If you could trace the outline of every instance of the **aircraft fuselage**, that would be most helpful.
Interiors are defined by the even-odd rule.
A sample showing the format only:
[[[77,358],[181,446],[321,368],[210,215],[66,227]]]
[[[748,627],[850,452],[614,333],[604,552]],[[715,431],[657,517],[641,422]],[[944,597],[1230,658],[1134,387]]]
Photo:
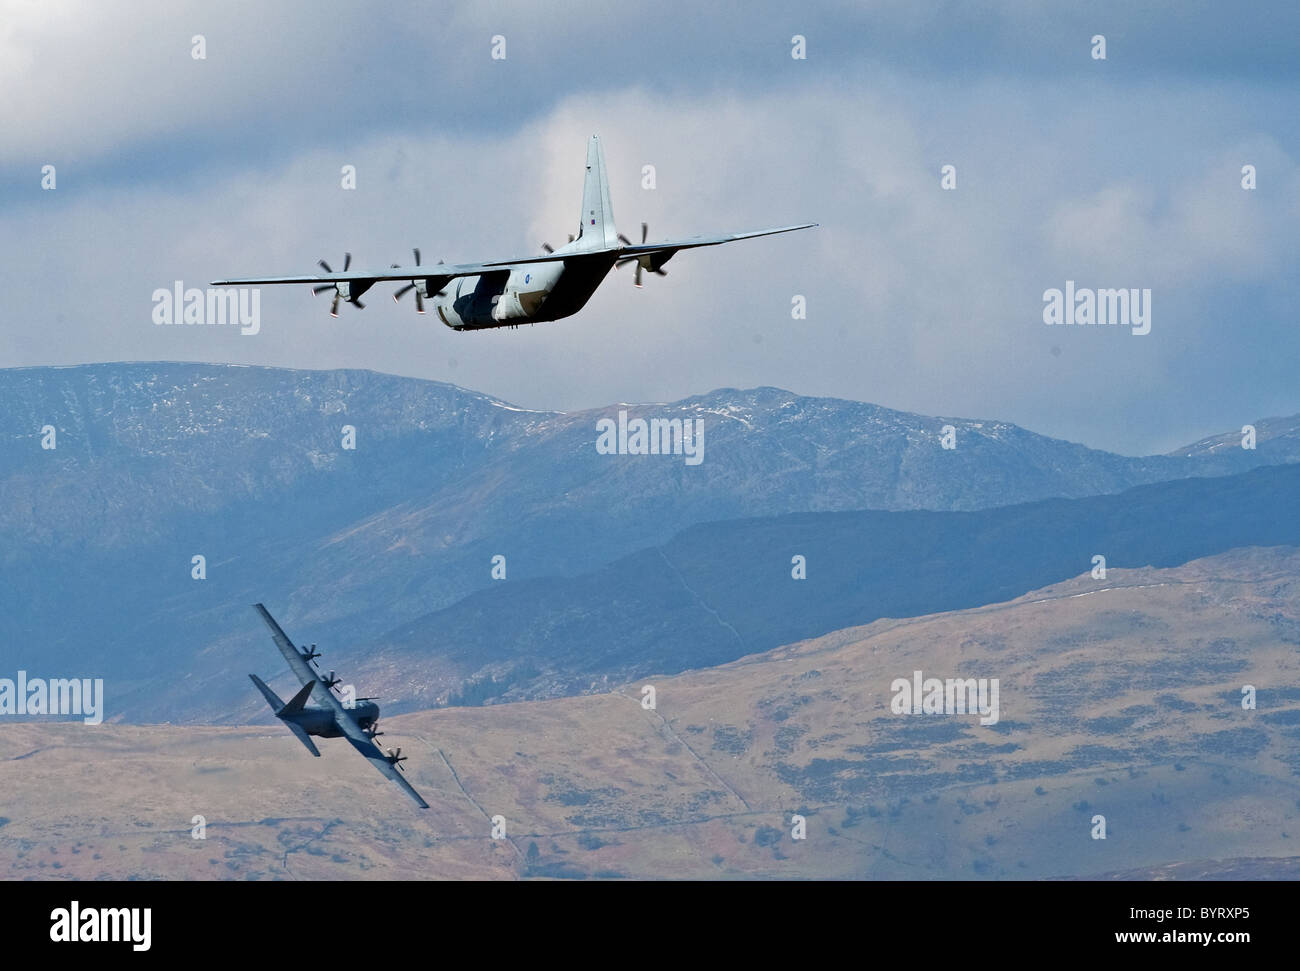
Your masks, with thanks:
[[[556,258],[571,257],[560,262],[528,264],[488,273],[451,280],[440,294],[430,296],[435,311],[444,324],[456,330],[484,329],[555,320],[572,315],[582,309],[615,263],[616,253],[585,253],[578,250],[566,255],[567,246],[555,252]]]
[[[292,722],[300,727],[310,735],[328,738],[340,737],[344,734],[337,722],[333,711],[324,708],[306,707],[294,714],[280,716],[283,720]],[[368,729],[379,717],[379,708],[374,702],[360,702],[352,710],[357,722],[362,729]]]

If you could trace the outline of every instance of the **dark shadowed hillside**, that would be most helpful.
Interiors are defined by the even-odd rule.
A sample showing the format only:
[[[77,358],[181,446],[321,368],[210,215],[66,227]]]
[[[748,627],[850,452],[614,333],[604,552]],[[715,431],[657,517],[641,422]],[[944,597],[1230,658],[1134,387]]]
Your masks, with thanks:
[[[909,617],[1008,600],[1036,587],[1092,572],[1094,555],[1103,555],[1109,568],[1168,567],[1241,547],[1300,544],[1300,466],[1279,466],[1230,477],[1189,480],[1139,487],[1118,495],[1035,503],[969,513],[869,512],[806,514],[708,524],[691,528],[661,547],[641,551],[583,577],[502,584],[393,632],[355,655],[361,680],[382,684],[405,704],[468,703],[580,692],[637,677],[707,667],[881,617]],[[792,579],[792,558],[806,558],[807,580]]]

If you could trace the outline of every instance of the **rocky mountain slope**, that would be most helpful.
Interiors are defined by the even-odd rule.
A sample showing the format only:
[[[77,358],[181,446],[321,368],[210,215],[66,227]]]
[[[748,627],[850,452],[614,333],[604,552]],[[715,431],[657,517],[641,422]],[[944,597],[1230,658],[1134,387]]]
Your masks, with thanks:
[[[1165,873],[1191,878],[1238,872],[1246,860],[1252,875],[1294,872],[1300,828],[1300,550],[1243,549],[1169,569],[1114,570],[1103,585],[1085,574],[1002,604],[848,629],[704,671],[651,677],[580,698],[411,713],[386,720],[387,740],[403,747],[412,780],[434,807],[423,813],[338,741],[322,743],[323,759],[311,759],[278,724],[238,727],[15,724],[0,735],[0,877],[267,879],[517,877],[992,879]],[[999,679],[999,719],[985,726],[972,714],[896,714],[892,683],[918,670],[931,677]],[[491,816],[506,821],[506,839],[491,840]],[[793,840],[794,814],[805,817],[807,840]],[[640,704],[647,682],[656,688],[654,711]],[[1243,708],[1243,686],[1255,688],[1255,708]],[[194,839],[194,815],[205,817],[204,839]],[[1105,817],[1106,839],[1094,839],[1098,815]]]

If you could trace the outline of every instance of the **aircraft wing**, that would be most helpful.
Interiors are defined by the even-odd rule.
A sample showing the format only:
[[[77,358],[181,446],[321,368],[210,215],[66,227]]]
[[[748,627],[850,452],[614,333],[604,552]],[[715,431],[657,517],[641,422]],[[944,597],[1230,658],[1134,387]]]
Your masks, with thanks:
[[[678,250],[716,245],[739,240],[783,233],[817,227],[818,223],[812,223],[734,234],[710,236],[696,236],[685,239],[621,246],[614,249],[566,252],[560,251],[552,255],[480,264],[475,272],[481,272],[513,265],[561,261],[580,260],[609,253],[616,253],[619,261],[652,253],[666,252],[674,253]]]
[[[733,241],[813,228],[819,224],[812,223],[729,235],[705,236],[619,247],[615,250],[562,251],[542,256],[532,256],[515,259],[463,264],[440,264],[391,267],[376,271],[356,271],[310,275],[232,279],[211,281],[213,287],[289,284],[312,284],[323,285],[342,282],[408,282],[419,279],[427,279],[429,292],[439,292],[451,280],[459,277],[476,276],[516,265],[576,261],[610,252],[617,252],[620,258],[669,251],[717,245]]]
[[[397,783],[422,809],[428,809],[429,805],[410,784],[399,769],[386,758],[384,754],[370,738],[349,718],[341,723],[349,743],[379,771],[388,778]]]
[[[276,644],[287,663],[302,685],[312,682],[316,684],[312,694],[312,699],[323,706],[328,706],[331,700],[337,701],[321,680],[307,659],[296,647],[263,605],[259,603],[254,606],[269,629]]]
[[[566,258],[562,255],[533,257],[510,261],[498,261],[483,263],[421,265],[404,267],[391,267],[374,272],[356,271],[310,275],[235,279],[212,281],[211,286],[258,286],[280,284],[312,284],[323,285],[341,282],[409,282],[419,279],[428,280],[430,293],[442,290],[450,280],[460,277],[480,275],[519,263],[561,262]]]
[[[811,223],[728,235],[706,236],[697,236],[684,239],[623,246],[619,251],[620,258],[638,256],[650,253],[711,246],[739,240],[783,233],[816,227],[818,223]]]

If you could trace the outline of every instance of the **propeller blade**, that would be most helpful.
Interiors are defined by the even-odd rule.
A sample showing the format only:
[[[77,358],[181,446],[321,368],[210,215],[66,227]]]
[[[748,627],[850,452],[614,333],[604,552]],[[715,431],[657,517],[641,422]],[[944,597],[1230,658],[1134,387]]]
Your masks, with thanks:
[[[335,288],[334,284],[325,284],[320,286],[314,287],[312,292],[317,295],[321,293]]]
[[[336,289],[331,306],[330,313],[332,317],[339,317],[338,311],[340,296]]]
[[[641,241],[643,245],[646,241],[648,229],[648,225],[646,222],[642,222],[641,226],[642,232],[642,239]]]
[[[365,305],[358,299],[354,298],[351,300],[358,309],[364,309]]]
[[[425,312],[423,298],[420,293],[417,292],[415,298],[416,309],[419,314],[424,314]]]
[[[393,298],[396,303],[406,292],[415,288],[414,282],[402,287],[394,293]]]
[[[333,272],[328,263],[322,259],[318,261],[318,265],[322,268],[328,273],[333,273]]]
[[[343,270],[346,273],[349,269],[352,257],[350,253],[345,253],[345,260]]]
[[[643,286],[641,280],[642,267],[641,263],[637,261],[636,270],[635,268],[634,284],[637,288],[641,288]]]
[[[415,265],[419,266],[421,262],[421,256],[420,251],[418,247],[413,248],[413,253],[415,261]]]
[[[543,250],[548,254],[552,254],[554,251],[553,247],[548,244],[544,242],[542,245]]]
[[[626,246],[630,246],[632,245],[630,241],[626,236],[621,233],[617,235],[618,240]]]
[[[569,235],[568,233],[568,242],[571,243],[575,241],[575,235],[570,233]]]

